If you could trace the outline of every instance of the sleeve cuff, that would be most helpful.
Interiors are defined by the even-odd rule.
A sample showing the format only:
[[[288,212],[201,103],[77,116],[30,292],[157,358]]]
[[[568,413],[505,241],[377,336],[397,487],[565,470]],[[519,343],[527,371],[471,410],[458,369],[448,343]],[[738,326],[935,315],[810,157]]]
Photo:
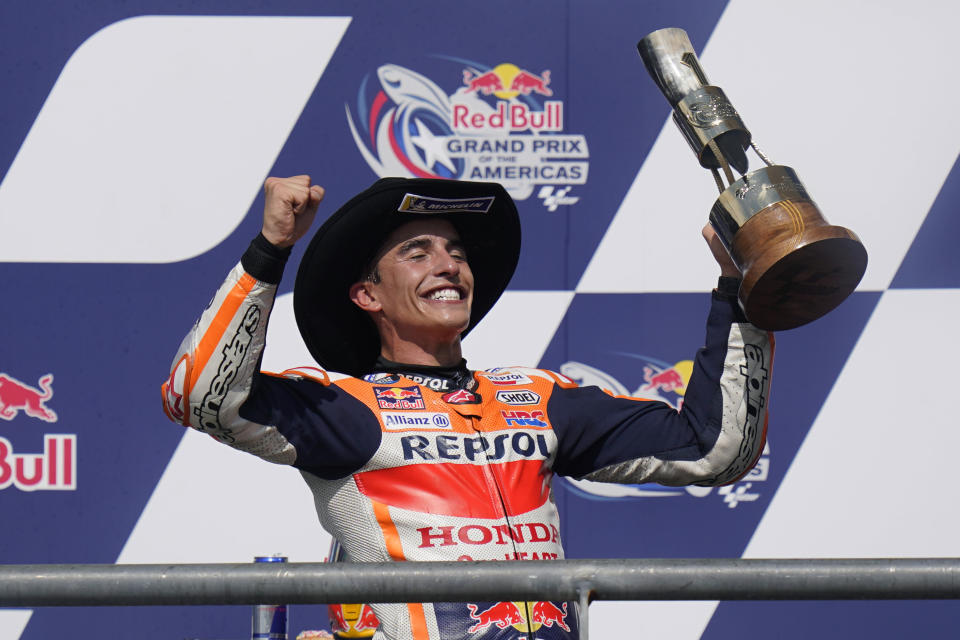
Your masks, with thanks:
[[[738,294],[742,280],[738,278],[724,276],[720,276],[718,282],[717,286],[713,291],[713,298],[718,301],[729,303],[735,322],[749,322],[742,309],[739,303]]]
[[[260,233],[250,244],[241,259],[241,263],[245,271],[261,282],[269,284],[279,284],[287,261],[291,252],[292,247],[282,248],[277,247],[271,243]]]

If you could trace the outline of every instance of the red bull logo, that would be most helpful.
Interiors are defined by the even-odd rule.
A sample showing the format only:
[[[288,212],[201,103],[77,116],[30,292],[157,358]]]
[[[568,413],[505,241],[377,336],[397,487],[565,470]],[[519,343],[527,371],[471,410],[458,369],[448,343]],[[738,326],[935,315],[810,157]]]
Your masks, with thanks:
[[[538,76],[522,69],[513,79],[511,83],[510,90],[515,91],[524,95],[529,95],[532,91],[545,96],[553,96],[552,90],[546,87],[550,81],[550,70],[545,70],[542,75]]]
[[[420,389],[416,386],[404,387],[382,387],[376,386],[373,387],[378,404],[381,409],[389,409],[412,410],[424,409],[425,406]]]
[[[526,621],[517,604],[513,602],[499,602],[489,608],[479,612],[476,604],[467,604],[471,616],[477,622],[467,630],[471,633],[475,633],[492,625],[504,630],[507,626],[514,626]]]
[[[479,73],[475,70],[469,69],[463,71],[464,93],[478,92],[487,95],[493,95],[506,100],[513,98],[520,94],[525,95],[535,93],[545,96],[553,96],[553,91],[547,87],[550,83],[550,71],[546,70],[538,75],[509,63],[503,63],[486,72]]]
[[[685,393],[687,381],[692,371],[692,361],[682,361],[672,367],[656,370],[650,366],[644,366],[644,379],[645,383],[638,392],[660,391],[676,393],[681,396]]]
[[[45,403],[52,398],[53,392],[52,388],[53,374],[47,374],[40,378],[38,382],[40,389],[32,387],[4,373],[0,373],[0,418],[11,422],[21,410],[28,416],[48,422],[57,422],[57,416],[55,412],[47,407]]]
[[[401,388],[394,387],[390,388],[376,388],[377,398],[387,398],[397,400],[402,399],[415,398],[420,396],[419,392],[413,388]]]
[[[328,606],[331,626],[331,630],[336,638],[369,638],[373,636],[376,629],[380,624],[378,619],[370,606],[366,604],[333,604]]]
[[[471,70],[464,70],[463,75],[463,81],[467,88],[465,93],[478,92],[487,95],[506,89],[499,75],[494,71],[490,71],[476,75]]]
[[[550,627],[555,625],[569,632],[572,628],[566,623],[568,603],[563,603],[560,607],[551,602],[499,602],[480,612],[477,604],[468,604],[469,616],[477,622],[469,628],[467,632],[476,633],[492,626],[502,630],[508,627],[513,627],[519,631],[525,633],[535,632],[543,626]]]
[[[6,438],[0,437],[0,490],[13,486],[23,491],[48,490],[76,490],[76,434],[46,434],[44,438],[44,450],[42,454],[16,453],[12,444]]]
[[[560,85],[563,75],[554,77],[549,69],[536,72],[506,61],[494,65],[456,66],[444,75],[441,83],[414,70],[392,63],[383,64],[375,71],[380,90],[370,76],[365,77],[358,92],[356,107],[346,104],[349,130],[363,158],[377,175],[492,181],[501,182],[517,200],[530,198],[534,193],[550,211],[576,203],[580,198],[569,194],[574,185],[586,184],[589,170],[587,141],[584,135],[565,133],[565,103]],[[453,94],[446,88],[447,79],[452,80]],[[429,149],[423,146],[429,138]]]
[[[502,63],[483,73],[475,69],[466,69],[463,73],[463,87],[461,94],[480,94],[499,98],[494,112],[473,109],[465,104],[454,103],[452,126],[455,131],[472,131],[483,130],[491,132],[529,131],[561,131],[563,127],[562,103],[558,101],[546,101],[542,110],[531,110],[526,103],[514,99],[520,96],[535,94],[549,97],[554,93],[548,86],[550,82],[550,71],[546,70],[538,75],[510,63]]]
[[[557,607],[554,603],[546,601],[536,602],[532,609],[532,621],[551,628],[555,624],[566,631],[570,631],[570,627],[564,622],[567,615],[567,603],[562,603],[562,607]]]

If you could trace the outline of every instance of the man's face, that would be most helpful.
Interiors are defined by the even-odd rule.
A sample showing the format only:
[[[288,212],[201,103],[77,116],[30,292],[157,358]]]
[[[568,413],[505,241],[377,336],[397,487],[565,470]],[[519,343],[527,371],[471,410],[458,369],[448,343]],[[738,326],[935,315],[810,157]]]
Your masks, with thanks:
[[[445,220],[428,218],[407,223],[395,230],[383,243],[376,265],[379,282],[368,281],[363,284],[370,299],[368,311],[382,312],[382,318],[387,328],[404,340],[454,340],[469,325],[474,282],[464,249],[454,225]]]

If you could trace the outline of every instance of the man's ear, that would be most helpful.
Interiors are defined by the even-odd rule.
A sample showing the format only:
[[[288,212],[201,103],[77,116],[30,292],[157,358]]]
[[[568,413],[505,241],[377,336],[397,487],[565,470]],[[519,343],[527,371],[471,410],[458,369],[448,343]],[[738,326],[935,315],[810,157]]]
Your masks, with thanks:
[[[350,286],[349,293],[350,299],[361,309],[368,312],[375,312],[380,311],[382,307],[381,303],[377,300],[372,290],[372,283],[368,281],[359,281]]]

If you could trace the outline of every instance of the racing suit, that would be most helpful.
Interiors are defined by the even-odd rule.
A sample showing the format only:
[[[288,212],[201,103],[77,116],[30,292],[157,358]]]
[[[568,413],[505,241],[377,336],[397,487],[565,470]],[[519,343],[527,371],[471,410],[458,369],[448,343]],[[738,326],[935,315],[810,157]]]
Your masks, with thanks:
[[[596,387],[580,387],[565,376],[546,370],[514,367],[472,372],[464,364],[445,368],[402,365],[381,359],[368,376],[335,380],[319,369],[293,369],[278,375],[259,371],[268,318],[286,257],[260,237],[254,241],[184,340],[162,389],[165,413],[176,422],[207,433],[219,441],[272,462],[296,466],[312,491],[321,523],[342,544],[351,561],[556,559],[564,557],[550,479],[556,474],[604,482],[720,485],[734,481],[749,471],[764,448],[772,337],[747,323],[730,293],[714,291],[704,347],[699,351],[680,412],[663,402],[618,396]],[[376,639],[448,640],[517,638],[572,639],[579,636],[575,603],[496,603],[375,604],[380,621]]]

